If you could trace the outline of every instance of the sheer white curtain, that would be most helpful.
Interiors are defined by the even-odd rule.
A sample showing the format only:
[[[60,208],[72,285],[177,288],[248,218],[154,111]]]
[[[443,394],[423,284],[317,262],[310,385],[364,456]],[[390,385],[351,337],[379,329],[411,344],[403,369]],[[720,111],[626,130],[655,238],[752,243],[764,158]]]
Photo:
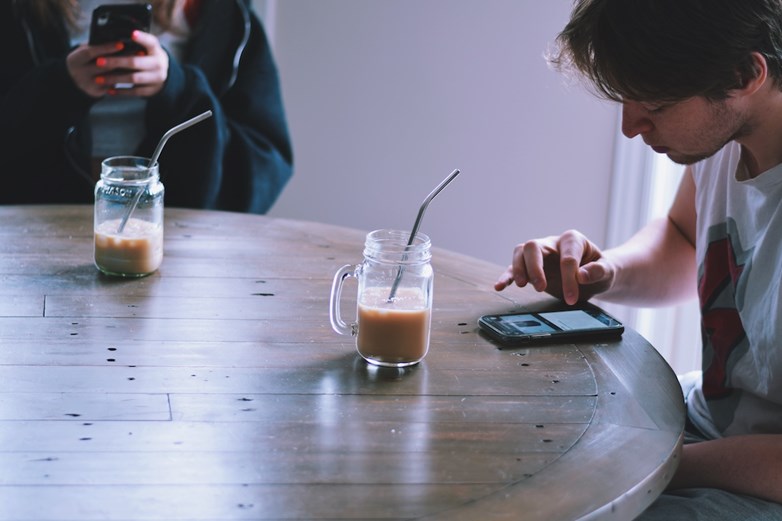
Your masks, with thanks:
[[[638,137],[630,140],[619,133],[616,143],[610,202],[606,248],[622,243],[652,219],[666,214],[676,192],[684,168],[673,163],[665,156],[655,153]],[[635,308],[600,302],[601,306],[641,334],[653,344],[678,374],[700,368],[701,343],[698,308],[696,299],[676,307],[650,308]],[[664,277],[671,266],[660,266],[660,276]],[[617,128],[621,128],[621,110],[618,115],[619,122]]]

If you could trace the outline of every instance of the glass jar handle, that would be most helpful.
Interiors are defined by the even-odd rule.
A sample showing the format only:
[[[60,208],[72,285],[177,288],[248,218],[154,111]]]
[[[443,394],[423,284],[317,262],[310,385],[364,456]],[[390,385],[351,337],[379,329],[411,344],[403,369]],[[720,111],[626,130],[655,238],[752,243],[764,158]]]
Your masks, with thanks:
[[[356,272],[359,266],[345,265],[338,270],[334,277],[331,292],[329,310],[332,328],[339,334],[353,336],[357,334],[357,323],[347,324],[342,320],[340,310],[340,303],[344,280],[351,277],[357,278]]]

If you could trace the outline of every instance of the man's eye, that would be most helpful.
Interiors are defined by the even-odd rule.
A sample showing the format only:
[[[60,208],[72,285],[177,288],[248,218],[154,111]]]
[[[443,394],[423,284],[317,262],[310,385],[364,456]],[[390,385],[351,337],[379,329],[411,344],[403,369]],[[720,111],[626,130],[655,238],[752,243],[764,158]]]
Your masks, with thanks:
[[[646,111],[650,113],[659,113],[663,111],[668,106],[664,104],[656,104],[654,105],[645,105],[643,106]]]

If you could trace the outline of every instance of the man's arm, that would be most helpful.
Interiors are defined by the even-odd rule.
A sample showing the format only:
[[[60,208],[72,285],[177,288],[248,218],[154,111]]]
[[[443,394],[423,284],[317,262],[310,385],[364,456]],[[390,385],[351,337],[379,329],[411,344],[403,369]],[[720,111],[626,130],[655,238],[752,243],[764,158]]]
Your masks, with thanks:
[[[782,503],[782,435],[776,434],[748,435],[735,436],[685,445],[683,449],[680,465],[668,488],[672,490],[676,489],[702,487],[723,489],[730,492],[754,496],[759,498]]]
[[[572,304],[599,294],[601,299],[635,305],[658,306],[693,297],[695,293],[695,186],[689,169],[687,168],[668,217],[653,221],[622,245],[603,252],[579,232],[571,230],[561,235],[524,242],[515,248],[512,263],[495,284],[495,289],[499,291],[514,283],[521,287],[531,284],[538,291],[545,291]]]
[[[680,301],[695,296],[696,285],[695,244],[696,215],[695,206],[695,187],[690,168],[687,166],[667,217],[652,222],[621,246],[604,252],[606,259],[615,265],[616,277],[610,291],[600,297],[608,301],[628,303],[636,305],[663,305]]]

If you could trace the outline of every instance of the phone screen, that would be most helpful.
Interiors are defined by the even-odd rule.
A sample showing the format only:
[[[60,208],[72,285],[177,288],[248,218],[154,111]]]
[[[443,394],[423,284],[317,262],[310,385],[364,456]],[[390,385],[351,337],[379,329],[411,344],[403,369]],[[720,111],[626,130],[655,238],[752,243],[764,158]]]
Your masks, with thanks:
[[[553,327],[542,321],[532,314],[521,314],[517,315],[509,315],[500,317],[496,322],[499,322],[509,330],[508,333],[512,334],[514,332],[525,335],[529,334],[550,333],[557,331]]]
[[[567,310],[569,311],[550,312],[538,313],[541,317],[547,320],[562,330],[595,329],[607,328],[611,325],[603,321],[611,318],[604,315],[593,315],[583,310]]]
[[[500,318],[503,323],[521,334],[553,333],[557,331],[561,331],[608,328],[609,324],[605,323],[598,318],[582,310],[567,310],[569,311],[545,312],[534,314],[504,315]],[[541,317],[546,321],[540,320]]]

